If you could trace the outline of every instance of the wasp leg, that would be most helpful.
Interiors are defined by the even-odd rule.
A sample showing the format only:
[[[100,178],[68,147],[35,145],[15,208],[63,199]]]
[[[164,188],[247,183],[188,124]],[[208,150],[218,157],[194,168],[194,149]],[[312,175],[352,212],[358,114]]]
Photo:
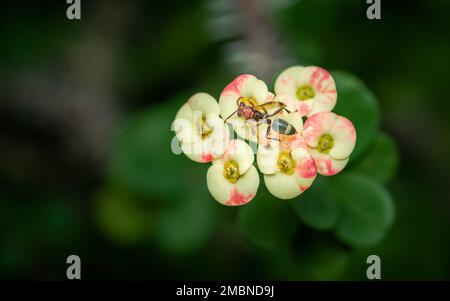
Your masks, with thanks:
[[[249,122],[250,127],[252,131],[252,135],[254,136],[256,135],[258,140],[258,138],[256,131],[255,133],[255,128],[253,127],[258,127],[259,125],[257,122],[256,126],[253,124],[252,124],[248,121],[246,122]]]
[[[281,139],[277,138],[270,137],[271,129],[272,131],[271,120],[269,119],[266,120],[269,122],[267,122],[269,126],[267,129],[266,134],[266,138],[269,144],[270,147],[270,143],[269,140],[274,140],[280,142],[281,142]]]
[[[258,144],[259,144],[259,138],[260,136],[259,131],[260,133],[259,128],[260,130],[259,126],[262,124],[267,123],[270,125],[271,120],[263,119],[261,120],[257,122],[256,122],[255,126],[257,130],[257,131],[256,135]],[[253,130],[253,134],[255,135],[255,133]]]
[[[265,120],[262,120],[256,123],[257,134],[256,135],[258,143],[259,145],[260,130],[260,125],[264,123]]]
[[[248,123],[252,132],[252,135],[256,137],[257,142],[259,145],[259,125],[263,124],[261,123],[263,122],[255,122],[257,123],[250,122],[250,120],[245,121]]]
[[[269,137],[271,131],[271,127],[270,125],[267,129],[266,134],[266,139],[274,140],[277,141],[281,142],[282,141],[278,138]]]
[[[268,128],[267,128],[265,137],[267,140],[267,146],[270,146],[270,141],[268,140],[275,140],[281,142],[281,140],[277,138],[270,137],[271,127],[272,121],[269,119],[264,119],[257,123],[258,129],[258,143],[259,141],[259,125],[263,124],[264,123],[268,124]]]
[[[272,117],[276,115],[281,111],[284,110],[288,113],[291,113],[291,111],[284,107],[283,107],[279,109],[278,109],[271,114],[267,115],[267,119],[268,118]]]

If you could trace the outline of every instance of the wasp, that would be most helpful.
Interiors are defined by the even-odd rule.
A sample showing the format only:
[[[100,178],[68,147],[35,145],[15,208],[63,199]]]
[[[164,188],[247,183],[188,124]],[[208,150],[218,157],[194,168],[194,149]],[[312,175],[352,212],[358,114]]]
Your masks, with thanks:
[[[256,105],[248,98],[240,97],[237,101],[237,110],[230,114],[224,121],[224,123],[235,114],[247,120],[252,120],[256,121],[256,127],[264,123],[269,124],[266,133],[266,139],[276,140],[280,141],[280,139],[269,137],[272,130],[281,134],[290,136],[291,135],[295,135],[297,133],[294,127],[289,123],[285,120],[280,118],[273,119],[271,118],[275,116],[284,110],[288,113],[291,113],[291,111],[287,109],[284,103],[275,101],[271,101],[264,103],[260,105]],[[272,113],[268,113],[265,108],[272,105],[277,105],[281,106]]]

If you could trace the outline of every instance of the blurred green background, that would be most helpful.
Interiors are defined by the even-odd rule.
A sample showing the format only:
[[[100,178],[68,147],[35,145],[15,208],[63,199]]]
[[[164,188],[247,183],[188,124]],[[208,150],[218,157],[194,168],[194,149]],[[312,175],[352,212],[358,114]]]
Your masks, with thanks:
[[[450,8],[449,1],[381,1],[382,20],[366,19],[367,3],[363,0],[253,0],[165,1],[152,4],[147,1],[82,1],[82,20],[73,22],[66,19],[66,1],[3,1],[0,5],[0,271],[1,279],[65,279],[67,255],[76,254],[81,257],[83,279],[200,279],[205,280],[254,279],[301,280],[366,279],[366,257],[374,253],[381,257],[382,279],[450,279],[450,221],[449,174],[450,134],[448,89]],[[333,178],[318,177],[312,188],[293,201],[282,201],[271,196],[261,182],[258,194],[249,205],[237,208],[225,207],[214,201],[207,191],[205,174],[209,164],[198,164],[171,152],[170,144],[174,135],[170,126],[178,108],[195,92],[204,91],[218,98],[222,88],[240,73],[251,73],[265,80],[272,90],[275,77],[285,68],[293,64],[318,65],[332,71],[337,83],[338,101],[336,112],[350,118],[358,130],[358,145],[346,170]]]

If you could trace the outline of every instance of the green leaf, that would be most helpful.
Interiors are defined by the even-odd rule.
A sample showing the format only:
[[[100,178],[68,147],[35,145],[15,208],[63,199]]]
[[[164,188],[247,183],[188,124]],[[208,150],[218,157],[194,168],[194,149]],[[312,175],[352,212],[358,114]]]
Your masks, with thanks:
[[[378,243],[384,236],[387,230],[393,222],[395,209],[392,198],[388,191],[380,184],[371,178],[362,174],[354,173],[344,173],[336,177],[330,179],[336,199],[338,200],[341,206],[341,214],[336,228],[336,232],[339,238],[353,246],[368,247]]]
[[[287,249],[280,249],[264,251],[259,249],[254,256],[261,262],[265,264],[263,265],[264,271],[264,277],[267,279],[275,279],[283,281],[296,281],[301,280],[306,278],[304,274],[304,270],[300,268],[295,256],[294,252],[292,252],[292,248]]]
[[[143,195],[152,196],[169,199],[177,198],[180,193],[179,185],[190,185],[198,179],[191,172],[199,169],[200,164],[191,161],[182,154],[175,155],[171,149],[171,144],[176,135],[171,129],[171,125],[182,102],[175,102],[171,101],[155,108],[150,108],[126,120],[120,129],[115,141],[109,168],[110,174],[113,182]]]
[[[342,273],[347,266],[349,259],[349,253],[341,246],[334,241],[329,241],[319,237],[315,236],[311,242],[299,249],[296,253],[296,260],[298,263],[298,268],[302,270],[305,275],[305,278],[311,280],[336,280]]]
[[[357,134],[357,139],[355,148],[350,158],[349,164],[357,159],[367,148],[376,136],[378,130],[380,118],[380,109],[375,97],[367,87],[356,77],[348,73],[340,71],[334,71],[332,73],[337,85],[338,97],[337,103],[334,112],[347,118],[354,124]]]
[[[176,203],[164,210],[159,218],[156,233],[156,240],[163,251],[175,254],[187,254],[197,250],[205,244],[211,236],[215,228],[216,222],[216,202],[209,194],[206,188],[205,182],[201,182],[185,192],[181,202]]]
[[[294,210],[297,214],[304,222],[304,223],[313,228],[321,230],[325,230],[332,229],[336,224],[339,214],[339,207],[331,192],[327,177],[318,177],[310,188],[292,202]]]
[[[270,196],[270,195],[262,193],[257,195],[253,201],[238,210],[238,225],[243,234],[254,244],[259,247],[264,249],[271,250],[278,248],[285,248],[291,242],[298,227],[295,216],[290,207],[288,202]]]
[[[385,183],[392,179],[397,169],[399,161],[399,156],[396,144],[392,137],[385,133],[380,132],[377,136],[373,144],[370,146],[370,150],[366,156],[365,156],[352,167],[352,170],[369,175],[382,183]]]

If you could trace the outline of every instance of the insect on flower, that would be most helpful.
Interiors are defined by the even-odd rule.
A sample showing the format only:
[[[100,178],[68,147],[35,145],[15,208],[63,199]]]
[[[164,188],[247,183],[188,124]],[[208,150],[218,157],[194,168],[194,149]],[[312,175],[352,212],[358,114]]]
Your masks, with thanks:
[[[292,199],[298,197],[312,185],[317,175],[333,176],[344,169],[356,144],[356,131],[351,121],[332,112],[337,100],[337,93],[335,81],[329,72],[322,68],[313,66],[293,66],[283,71],[276,80],[274,93],[269,92],[267,85],[261,80],[250,74],[240,74],[222,90],[218,103],[211,95],[204,93],[196,93],[178,110],[172,128],[175,132],[182,151],[193,161],[211,164],[206,175],[206,182],[208,190],[216,201],[227,206],[241,206],[253,200],[259,188],[260,180],[257,168],[261,171],[267,190],[274,196],[280,199]],[[257,143],[256,158],[257,167],[253,164],[255,159],[255,149],[248,142]],[[231,138],[230,126],[241,139]],[[304,125],[303,118],[307,118]]]
[[[257,129],[263,123],[268,125],[266,132],[266,139],[276,140],[280,141],[280,139],[270,137],[270,133],[272,129],[277,133],[290,136],[296,134],[297,132],[293,126],[288,122],[282,118],[270,119],[277,115],[284,110],[284,111],[291,114],[291,111],[287,109],[285,104],[281,102],[277,101],[269,101],[264,103],[260,105],[255,105],[250,98],[240,97],[237,100],[237,109],[228,116],[224,121],[225,124],[235,113],[239,117],[241,117],[248,121],[249,120],[255,120]],[[276,110],[270,113],[265,109],[270,106],[279,106]]]

